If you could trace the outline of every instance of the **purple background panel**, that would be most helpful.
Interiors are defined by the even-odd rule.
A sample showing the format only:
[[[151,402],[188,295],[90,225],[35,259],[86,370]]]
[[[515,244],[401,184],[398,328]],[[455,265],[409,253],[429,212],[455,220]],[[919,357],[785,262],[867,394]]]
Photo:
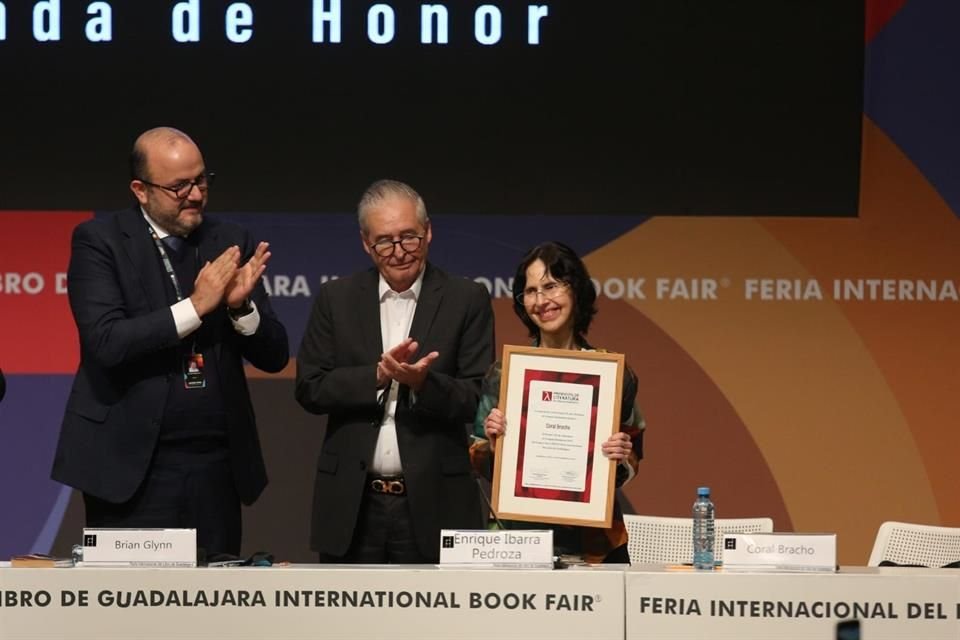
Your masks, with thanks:
[[[3,512],[0,540],[0,559],[6,559],[15,554],[48,551],[58,528],[69,491],[49,478],[54,452],[66,401],[73,376],[57,375],[7,375],[7,394],[0,407],[0,430],[3,434],[0,449],[0,503]]]

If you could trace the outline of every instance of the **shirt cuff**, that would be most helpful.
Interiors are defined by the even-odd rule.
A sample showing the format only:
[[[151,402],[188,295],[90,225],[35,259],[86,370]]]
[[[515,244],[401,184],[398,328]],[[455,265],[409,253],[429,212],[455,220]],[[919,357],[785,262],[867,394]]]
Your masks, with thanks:
[[[174,320],[177,332],[179,338],[182,339],[199,328],[202,322],[192,302],[189,298],[185,298],[170,307]]]
[[[231,317],[231,321],[236,331],[242,335],[247,336],[255,335],[260,323],[260,315],[255,303],[251,300],[249,303],[254,311],[236,319]]]

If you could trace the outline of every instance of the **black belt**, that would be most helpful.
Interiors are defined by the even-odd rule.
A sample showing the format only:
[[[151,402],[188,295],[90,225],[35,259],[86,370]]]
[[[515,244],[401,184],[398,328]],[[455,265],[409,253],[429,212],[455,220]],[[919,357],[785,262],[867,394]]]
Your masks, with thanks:
[[[406,494],[406,484],[403,476],[368,476],[367,483],[369,490],[378,493],[401,496]]]

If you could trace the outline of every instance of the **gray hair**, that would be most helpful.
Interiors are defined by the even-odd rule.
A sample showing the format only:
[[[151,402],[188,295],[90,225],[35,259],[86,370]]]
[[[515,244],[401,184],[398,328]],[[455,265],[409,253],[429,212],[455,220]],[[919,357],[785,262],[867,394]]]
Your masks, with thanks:
[[[425,204],[421,196],[409,185],[400,181],[388,179],[383,179],[375,182],[368,187],[363,194],[358,205],[358,219],[361,230],[366,231],[366,218],[372,208],[386,200],[393,197],[405,198],[415,203],[418,222],[425,227],[429,221]]]

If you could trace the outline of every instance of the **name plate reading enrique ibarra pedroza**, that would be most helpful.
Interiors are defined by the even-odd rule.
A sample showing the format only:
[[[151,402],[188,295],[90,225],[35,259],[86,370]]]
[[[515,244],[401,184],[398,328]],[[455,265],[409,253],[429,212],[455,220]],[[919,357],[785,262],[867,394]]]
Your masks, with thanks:
[[[443,529],[440,535],[440,565],[466,565],[504,567],[553,568],[553,532],[549,530],[451,530]]]

